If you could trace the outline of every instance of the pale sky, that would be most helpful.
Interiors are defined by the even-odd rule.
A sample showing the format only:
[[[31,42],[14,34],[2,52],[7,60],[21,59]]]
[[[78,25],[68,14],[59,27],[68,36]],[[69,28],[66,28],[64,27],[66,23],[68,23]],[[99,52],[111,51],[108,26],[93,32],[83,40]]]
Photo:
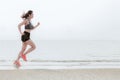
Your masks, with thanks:
[[[32,32],[31,37],[35,39],[36,40],[120,40],[120,36],[119,38],[120,32],[120,22],[119,24],[120,18],[120,9],[119,11],[120,5],[120,1],[118,1],[114,0],[114,3],[113,0],[12,0],[1,0],[0,3],[0,39],[3,40],[18,40],[20,36],[20,35],[17,28],[18,23],[22,21],[22,20],[20,17],[24,11],[26,12],[30,9],[34,11],[34,17],[32,21],[34,25],[39,21],[41,24],[41,26]]]

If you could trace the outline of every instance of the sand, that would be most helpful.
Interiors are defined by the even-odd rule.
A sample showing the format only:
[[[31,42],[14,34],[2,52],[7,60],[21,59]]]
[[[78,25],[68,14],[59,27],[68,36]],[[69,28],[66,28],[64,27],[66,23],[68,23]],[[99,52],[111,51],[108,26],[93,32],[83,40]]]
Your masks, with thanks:
[[[61,69],[57,70],[59,69],[54,70],[46,69],[30,70],[27,70],[27,69],[25,70],[0,70],[0,80],[120,80],[120,69],[68,69],[70,70],[66,69]]]

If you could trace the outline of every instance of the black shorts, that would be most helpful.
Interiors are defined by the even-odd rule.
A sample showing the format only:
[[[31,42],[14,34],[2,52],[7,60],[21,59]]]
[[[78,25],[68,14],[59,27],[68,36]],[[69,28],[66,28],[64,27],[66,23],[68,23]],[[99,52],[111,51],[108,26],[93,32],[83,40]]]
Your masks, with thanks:
[[[21,36],[21,41],[24,42],[28,41],[30,38],[30,33],[25,31],[24,30],[24,35]]]

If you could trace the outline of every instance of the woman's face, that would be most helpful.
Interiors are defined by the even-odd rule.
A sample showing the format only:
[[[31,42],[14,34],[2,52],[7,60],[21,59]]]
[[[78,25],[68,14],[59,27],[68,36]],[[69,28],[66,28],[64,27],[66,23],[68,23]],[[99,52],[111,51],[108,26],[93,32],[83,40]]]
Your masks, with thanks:
[[[34,14],[33,16],[33,13],[28,17],[33,18]]]

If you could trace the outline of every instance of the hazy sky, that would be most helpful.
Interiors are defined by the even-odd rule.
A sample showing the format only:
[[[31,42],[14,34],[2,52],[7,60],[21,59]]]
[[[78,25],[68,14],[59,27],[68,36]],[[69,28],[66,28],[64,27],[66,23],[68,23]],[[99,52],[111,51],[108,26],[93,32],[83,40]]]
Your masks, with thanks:
[[[34,17],[32,21],[32,22],[34,25],[39,21],[41,22],[41,26],[35,30],[33,31],[31,36],[33,39],[40,40],[120,40],[120,36],[119,38],[120,32],[120,25],[119,20],[120,22],[120,15],[119,17],[120,11],[120,1],[116,0],[112,1],[114,0],[11,0],[1,0],[0,3],[0,39],[7,40],[18,40],[20,37],[17,26],[20,21],[21,23],[22,19],[20,17],[24,11],[26,12],[30,9],[34,11]]]

